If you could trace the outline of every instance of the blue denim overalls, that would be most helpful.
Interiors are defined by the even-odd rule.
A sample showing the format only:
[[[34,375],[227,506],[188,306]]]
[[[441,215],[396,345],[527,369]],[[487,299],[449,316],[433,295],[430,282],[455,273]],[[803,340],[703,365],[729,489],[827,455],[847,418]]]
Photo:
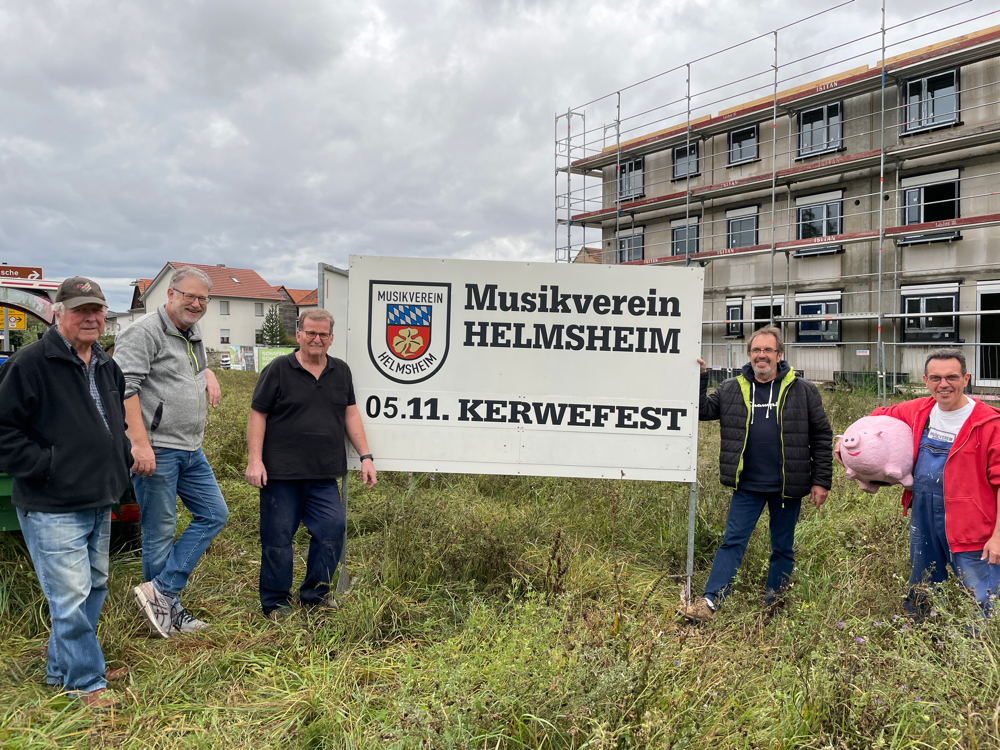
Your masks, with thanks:
[[[963,586],[973,592],[984,616],[989,614],[991,607],[990,595],[996,595],[1000,572],[1000,565],[989,565],[987,560],[981,560],[982,550],[956,553],[951,553],[947,538],[944,497],[944,468],[952,443],[932,438],[928,434],[929,420],[921,437],[916,464],[913,472],[912,503],[910,509],[910,556],[911,564],[910,587],[905,603],[907,610],[915,614],[925,615],[928,604],[925,584],[941,583],[948,577],[947,564],[951,565]]]

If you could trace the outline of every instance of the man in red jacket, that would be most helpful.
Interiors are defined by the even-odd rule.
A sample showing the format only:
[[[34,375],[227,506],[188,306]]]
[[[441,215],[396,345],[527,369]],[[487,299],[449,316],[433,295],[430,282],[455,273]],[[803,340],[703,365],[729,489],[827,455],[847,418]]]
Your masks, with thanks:
[[[970,379],[964,354],[959,349],[937,349],[926,357],[924,379],[931,396],[873,410],[872,416],[886,415],[905,421],[912,429],[914,440],[913,488],[903,493],[904,514],[911,511],[910,540],[911,573],[905,607],[915,614],[923,614],[927,606],[926,585],[945,581],[949,563],[964,586],[973,593],[985,616],[989,614],[1000,583],[1000,526],[998,522],[998,489],[1000,485],[1000,411],[965,395],[964,390]],[[839,460],[839,440],[836,451]]]

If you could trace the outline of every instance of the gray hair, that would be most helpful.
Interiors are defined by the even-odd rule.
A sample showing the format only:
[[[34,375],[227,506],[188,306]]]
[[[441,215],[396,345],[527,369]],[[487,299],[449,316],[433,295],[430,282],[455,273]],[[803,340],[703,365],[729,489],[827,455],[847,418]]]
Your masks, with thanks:
[[[175,287],[183,280],[189,278],[194,279],[206,287],[207,291],[211,292],[212,282],[209,276],[202,270],[189,266],[183,266],[175,270],[170,280],[170,286]]]
[[[931,351],[926,358],[924,368],[924,374],[926,376],[929,362],[933,360],[945,360],[954,359],[958,361],[960,365],[962,375],[967,374],[967,362],[964,354],[959,348],[941,348]]]
[[[783,343],[781,330],[777,327],[768,325],[761,328],[753,332],[747,342],[747,349],[748,354],[753,346],[753,342],[756,337],[762,335],[770,335],[774,337],[776,341],[776,348],[778,353],[783,353]]]
[[[297,323],[297,330],[304,330],[305,323],[307,319],[320,320],[324,320],[329,322],[330,330],[332,333],[334,326],[334,318],[330,312],[322,308],[314,308],[303,311],[299,316]]]

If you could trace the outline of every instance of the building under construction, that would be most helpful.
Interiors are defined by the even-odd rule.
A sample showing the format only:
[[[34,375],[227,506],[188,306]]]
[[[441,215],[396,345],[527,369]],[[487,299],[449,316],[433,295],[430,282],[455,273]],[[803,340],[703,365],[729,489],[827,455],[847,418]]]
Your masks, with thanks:
[[[702,264],[705,268],[703,356],[720,376],[745,363],[747,335],[772,321],[783,328],[788,361],[812,380],[869,380],[885,393],[901,382],[918,382],[926,352],[942,345],[963,347],[977,393],[1000,391],[1000,57],[1000,26],[985,28],[996,11],[959,21],[957,5],[931,14],[934,31],[921,34],[928,16],[887,27],[885,20],[863,36],[781,63],[781,36],[797,24],[819,24],[840,5],[717,54],[744,55],[743,45],[773,48],[773,62],[734,81],[699,89],[692,83],[698,68],[714,62],[711,55],[556,116],[556,261],[637,264]],[[638,100],[641,113],[623,117],[623,101]],[[660,101],[642,91],[656,84],[667,91]]]

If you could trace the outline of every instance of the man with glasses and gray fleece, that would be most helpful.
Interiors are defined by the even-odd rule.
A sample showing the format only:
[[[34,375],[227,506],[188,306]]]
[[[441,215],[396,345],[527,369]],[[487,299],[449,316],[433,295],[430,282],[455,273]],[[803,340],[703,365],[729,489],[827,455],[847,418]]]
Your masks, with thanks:
[[[723,485],[734,488],[722,543],[716,553],[703,596],[677,609],[682,616],[694,622],[709,621],[733,584],[751,535],[765,506],[769,512],[771,553],[766,588],[766,602],[769,607],[777,606],[794,568],[794,533],[803,497],[809,494],[817,509],[825,502],[832,481],[831,430],[816,385],[799,377],[784,359],[781,330],[769,325],[754,332],[747,343],[750,359],[738,376],[725,380],[711,395],[707,394],[708,377],[704,360],[698,359],[701,368],[700,421],[721,420],[720,479]]]
[[[132,590],[152,632],[164,638],[203,629],[207,624],[190,616],[178,599],[196,564],[228,519],[228,510],[212,470],[201,449],[208,404],[216,408],[222,396],[217,381],[208,366],[198,322],[206,312],[212,282],[204,271],[191,267],[181,267],[172,272],[165,304],[141,318],[117,336],[114,358],[124,373],[126,418],[134,463],[134,486],[141,513],[143,583]],[[175,541],[177,496],[192,515],[192,521]]]
[[[914,461],[912,488],[902,494],[903,514],[910,513],[910,551],[911,573],[904,607],[917,618],[926,615],[932,606],[927,590],[947,579],[949,563],[963,586],[974,595],[984,617],[989,614],[1000,583],[1000,514],[998,510],[998,490],[1000,486],[1000,411],[964,394],[970,379],[964,354],[960,349],[938,349],[930,352],[925,361],[923,380],[931,396],[873,410],[872,416],[886,415],[904,421],[912,429]],[[842,450],[852,450],[838,440],[835,452],[838,462]]]

